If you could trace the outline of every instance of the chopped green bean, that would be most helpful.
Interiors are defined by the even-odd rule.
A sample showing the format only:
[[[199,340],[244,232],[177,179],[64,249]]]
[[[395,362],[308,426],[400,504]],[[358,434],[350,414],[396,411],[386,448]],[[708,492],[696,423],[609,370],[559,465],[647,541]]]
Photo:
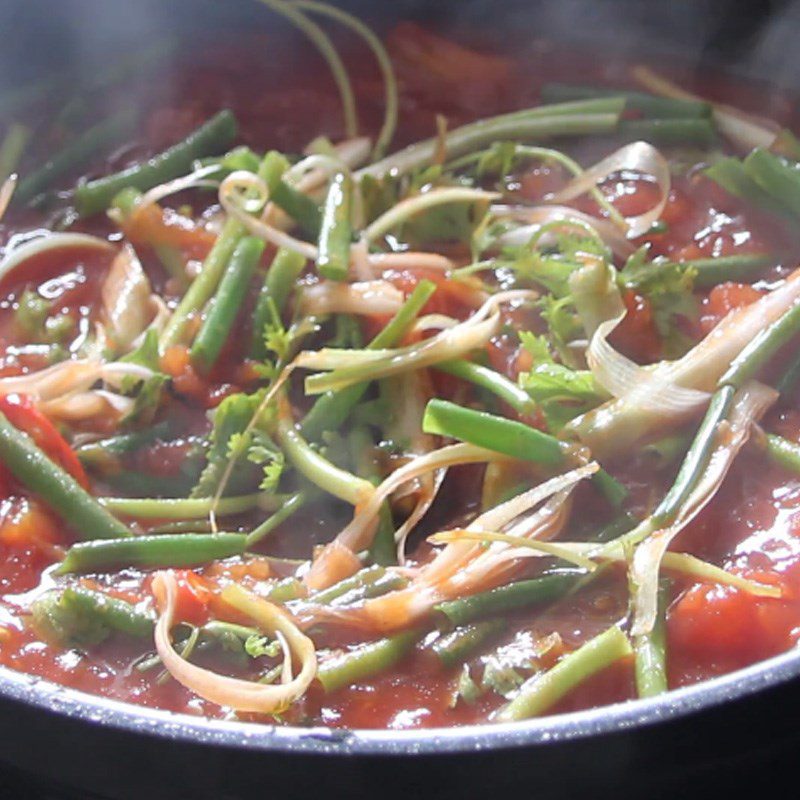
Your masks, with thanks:
[[[98,501],[82,488],[74,478],[48,458],[36,445],[29,436],[10,424],[5,415],[0,412],[0,460],[24,486],[46,503],[71,526],[80,539],[114,539],[130,536],[128,528],[100,505]]]
[[[410,652],[420,635],[416,629],[391,636],[356,648],[324,661],[319,668],[317,677],[327,694],[365,679],[381,673],[391,668]]]
[[[435,363],[434,368],[438,370],[470,382],[493,393],[520,414],[529,414],[535,411],[536,405],[529,395],[523,389],[500,373],[485,366],[473,363],[463,359]]]
[[[317,267],[320,274],[328,279],[340,281],[346,279],[349,271],[350,249],[352,239],[351,218],[351,181],[345,173],[339,173],[332,178],[323,208],[319,237]]]
[[[567,593],[584,573],[575,570],[555,573],[536,578],[512,583],[470,596],[441,603],[435,607],[447,627],[457,627],[473,621],[501,614],[511,610],[529,607],[550,601]]]
[[[450,668],[462,663],[470,657],[491,639],[505,629],[506,625],[505,621],[501,619],[494,619],[481,622],[467,624],[437,638],[432,645],[432,650],[445,668]]]
[[[190,350],[190,357],[193,364],[202,373],[208,373],[215,364],[232,328],[237,315],[243,302],[253,275],[264,250],[265,242],[254,237],[246,236],[240,240],[232,254],[230,261],[219,283],[216,294],[211,302],[211,306]]]
[[[423,430],[428,433],[448,436],[516,458],[553,467],[563,464],[568,456],[569,450],[566,444],[553,437],[527,425],[484,412],[462,407],[448,401],[433,399],[427,405],[423,421]]]
[[[287,214],[298,224],[305,235],[315,239],[319,236],[322,223],[322,217],[319,207],[312,199],[285,182],[282,177],[289,165],[288,160],[276,151],[269,151],[265,157],[262,169],[269,192],[269,199],[273,202]]]
[[[361,570],[354,575],[343,580],[327,588],[314,593],[307,598],[308,602],[321,605],[327,605],[348,593],[355,591],[374,584],[386,575],[386,569],[378,564]]]
[[[306,262],[305,258],[295,251],[280,249],[276,254],[268,270],[253,313],[251,356],[259,360],[264,360],[268,354],[264,340],[264,333],[266,326],[271,320],[272,308],[280,315],[293,290]]]
[[[307,495],[303,492],[298,492],[289,496],[273,514],[257,526],[248,534],[246,545],[250,548],[267,536],[274,530],[303,506],[307,500]],[[220,504],[224,499],[222,497]]]
[[[232,112],[225,110],[219,113],[172,147],[142,163],[137,164],[117,173],[77,186],[74,196],[76,209],[81,216],[88,216],[106,210],[120,190],[130,186],[145,191],[157,185],[181,176],[189,172],[195,159],[221,151],[230,145],[237,133],[237,124]]]
[[[124,566],[133,566],[145,568],[160,567],[187,567],[206,563],[213,560],[238,555],[244,552],[247,538],[244,534],[228,533],[152,535],[77,543],[70,548],[56,571],[59,574],[99,571]]]
[[[39,168],[19,182],[13,199],[16,204],[24,205],[52,186],[55,181],[86,163],[98,153],[106,149],[112,144],[122,139],[132,127],[138,115],[137,110],[131,106],[98,124],[74,139]]]
[[[100,497],[99,503],[114,513],[142,519],[197,519],[205,517],[211,512],[213,498],[154,498]],[[217,515],[239,514],[257,507],[266,510],[278,509],[285,497],[258,493],[234,497],[222,497],[213,509]]]
[[[518,695],[494,716],[497,722],[508,722],[526,719],[543,714],[570,691],[590,677],[618,661],[631,655],[632,651],[627,636],[614,624],[609,629],[590,640],[573,652],[565,656],[552,668],[529,679],[521,688]]]

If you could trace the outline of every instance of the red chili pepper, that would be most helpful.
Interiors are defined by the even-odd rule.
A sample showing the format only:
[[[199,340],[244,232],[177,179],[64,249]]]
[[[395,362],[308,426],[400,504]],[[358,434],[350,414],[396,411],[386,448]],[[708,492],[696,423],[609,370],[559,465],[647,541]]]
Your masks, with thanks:
[[[81,486],[88,488],[89,482],[85,472],[77,456],[57,429],[43,413],[37,409],[32,398],[26,395],[8,394],[0,398],[0,410],[16,428],[28,434],[45,454],[76,479]]]

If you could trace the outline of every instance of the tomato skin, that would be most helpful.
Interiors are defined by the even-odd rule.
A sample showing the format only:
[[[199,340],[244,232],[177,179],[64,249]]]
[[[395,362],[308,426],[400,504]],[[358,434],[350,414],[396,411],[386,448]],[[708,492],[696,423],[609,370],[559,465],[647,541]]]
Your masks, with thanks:
[[[0,410],[16,428],[28,434],[40,449],[53,461],[58,464],[73,477],[84,489],[89,487],[88,478],[79,460],[64,438],[46,416],[36,408],[34,401],[28,395],[8,394],[0,398]],[[0,489],[3,484],[2,476],[0,476]]]
[[[210,611],[209,607],[214,595],[207,581],[191,570],[175,570],[174,574],[178,588],[176,601],[175,616],[176,620],[199,626],[209,621],[210,617]]]
[[[701,321],[701,326],[704,333],[708,333],[731,311],[748,306],[758,300],[763,294],[748,284],[727,282],[713,287],[703,302]]]
[[[648,299],[631,290],[627,290],[623,295],[627,313],[610,338],[612,343],[630,357],[635,360],[647,363],[658,360],[661,355],[661,341],[654,322],[651,304]]]

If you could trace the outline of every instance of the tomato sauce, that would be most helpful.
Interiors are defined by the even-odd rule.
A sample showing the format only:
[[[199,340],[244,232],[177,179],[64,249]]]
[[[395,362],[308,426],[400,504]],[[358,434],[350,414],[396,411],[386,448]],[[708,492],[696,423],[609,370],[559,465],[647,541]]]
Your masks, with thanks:
[[[686,685],[745,666],[796,646],[800,628],[800,482],[777,467],[765,468],[757,453],[744,452],[715,500],[680,536],[673,549],[689,551],[740,574],[782,587],[781,600],[755,597],[735,588],[675,580],[667,620],[670,687]],[[115,638],[86,652],[42,642],[26,621],[30,599],[52,582],[48,570],[73,537],[44,505],[0,479],[0,664],[94,694],[158,708],[215,718],[224,712],[164,676],[160,666],[139,668],[151,644]],[[247,46],[212,46],[179,69],[168,97],[155,88],[145,101],[141,138],[95,171],[116,169],[181,137],[224,105],[234,110],[241,122],[242,143],[296,152],[318,133],[335,140],[343,134],[338,102],[327,75],[313,54],[293,72],[291,84],[254,79],[253,74],[273,75],[276,59],[262,57],[265,43],[256,38]],[[456,53],[452,63],[437,51],[441,41],[403,25],[388,37],[397,58],[402,90],[400,144],[432,135],[436,113],[446,113],[450,125],[534,103],[540,84],[550,79],[583,81],[592,57],[548,51],[521,65],[500,56]],[[652,255],[684,259],[779,251],[782,260],[756,285],[729,284],[697,292],[698,317],[685,322],[699,337],[732,309],[754,302],[774,279],[784,276],[800,255],[797,234],[725,192],[701,174],[676,176],[658,231],[645,234],[637,244],[650,243]],[[484,721],[505,701],[499,693],[485,692],[472,703],[456,698],[455,689],[462,668],[445,670],[420,646],[388,672],[325,696],[317,685],[286,717],[286,721],[343,727],[400,729],[460,725]],[[36,292],[74,322],[73,342],[85,335],[98,313],[101,284],[110,264],[107,253],[77,247],[36,257],[0,282],[0,375],[20,374],[47,366],[47,357],[24,342],[13,318],[25,289]],[[244,361],[246,331],[238,330],[226,347],[223,367],[208,376],[197,375],[182,348],[167,351],[160,366],[174,379],[168,414],[182,423],[182,438],[157,441],[125,466],[164,480],[177,479],[197,440],[210,429],[205,412],[253,380]],[[511,663],[557,657],[624,616],[627,593],[612,580],[543,609],[511,614],[507,628],[486,644],[500,645]],[[635,697],[631,661],[623,661],[595,676],[560,701],[554,712],[598,706]],[[660,341],[647,300],[631,291],[624,297],[628,314],[613,343],[633,358],[645,362],[661,358]],[[207,226],[192,227],[174,210],[150,222],[191,260],[200,262],[213,242],[214,196],[191,194],[189,200],[206,213]],[[278,557],[306,557],[312,545],[326,541],[344,518],[320,519],[311,508],[269,538],[269,554]],[[478,468],[454,469],[423,527],[432,530],[478,507],[481,473]],[[619,176],[605,190],[622,214],[633,215],[652,204],[653,185],[635,176]],[[365,128],[375,130],[380,121],[380,76],[351,55]],[[149,597],[149,574],[131,568],[111,578],[98,575],[77,580],[85,585],[103,588],[134,601]],[[517,193],[529,200],[543,199],[563,186],[568,177],[556,168],[537,166],[518,176]],[[501,334],[488,347],[489,364],[514,379],[526,368],[525,353]],[[438,293],[424,313],[446,313],[462,319],[472,306],[462,283]],[[616,465],[644,506],[654,487],[633,462]],[[233,558],[223,566],[247,583],[275,575],[275,566],[247,565]],[[443,283],[439,274],[403,269],[385,276],[406,295],[424,277]],[[10,215],[0,225],[0,243],[42,223],[28,214]],[[785,435],[800,441],[800,417],[783,407],[774,422]],[[158,289],[167,283],[154,254],[142,252],[145,267]],[[198,569],[194,580],[213,589],[219,571]],[[106,235],[114,228],[99,218],[82,227]],[[600,82],[613,82],[619,64],[595,71]],[[199,620],[207,610],[196,597],[199,608],[183,612],[183,621]],[[448,397],[453,383],[438,375],[437,389]],[[386,320],[375,318],[364,325],[367,338]],[[341,635],[319,640],[332,648],[348,642]],[[589,493],[581,496],[587,518],[593,511]],[[711,87],[720,96],[732,91],[722,82]],[[581,200],[575,206],[597,213],[591,201]],[[111,493],[108,487],[94,485],[96,494]]]

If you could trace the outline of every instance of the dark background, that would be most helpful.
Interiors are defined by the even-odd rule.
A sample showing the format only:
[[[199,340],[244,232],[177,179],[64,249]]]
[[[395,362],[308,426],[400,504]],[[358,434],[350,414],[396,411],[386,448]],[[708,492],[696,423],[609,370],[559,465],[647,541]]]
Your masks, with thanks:
[[[793,779],[800,739],[795,726],[800,692],[786,686],[725,710],[640,733],[609,736],[536,763],[543,755],[539,750],[451,758],[432,769],[430,759],[382,762],[383,767],[351,760],[337,768],[290,758],[265,758],[259,774],[252,759],[229,759],[231,794],[193,783],[188,773],[209,755],[164,741],[139,749],[134,736],[116,737],[82,723],[68,724],[37,711],[23,713],[9,705],[0,706],[0,797],[4,800],[89,800],[100,796],[80,788],[54,787],[52,774],[86,775],[88,784],[107,787],[102,792],[131,797],[294,797],[299,786],[308,786],[307,797],[371,796],[449,796],[448,787],[462,797],[575,797],[584,771],[587,781],[579,796],[632,798],[715,796],[736,791],[776,791],[782,778]],[[414,18],[457,34],[489,36],[500,47],[517,48],[541,38],[562,39],[567,47],[609,48],[609,52],[667,56],[672,52],[699,64],[714,63],[792,89],[800,85],[800,1],[738,2],[727,0],[455,0],[353,0],[338,3],[361,14],[380,29],[401,18]],[[77,81],[171,29],[191,38],[215,29],[258,26],[283,31],[284,25],[255,0],[0,0],[0,91],[57,70],[75,72]],[[565,770],[563,795],[552,775],[542,777],[545,764]],[[160,792],[146,792],[148,762],[159,777]],[[25,763],[29,770],[41,759],[38,778],[4,762]],[[174,792],[164,765],[174,762]],[[65,759],[81,759],[82,746],[86,764],[68,765]],[[197,793],[184,794],[179,786],[198,785]]]

